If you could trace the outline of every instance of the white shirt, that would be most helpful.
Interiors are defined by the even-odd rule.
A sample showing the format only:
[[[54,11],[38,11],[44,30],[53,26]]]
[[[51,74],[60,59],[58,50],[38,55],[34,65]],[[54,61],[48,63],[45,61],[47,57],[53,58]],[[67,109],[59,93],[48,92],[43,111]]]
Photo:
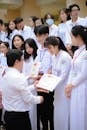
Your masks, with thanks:
[[[64,44],[65,44],[65,40],[66,40],[65,36],[66,30],[67,29],[66,26],[66,22],[64,23],[60,23],[58,26],[58,36],[60,37]]]
[[[3,53],[0,53],[0,66],[7,66],[7,62],[6,55],[5,57]]]
[[[31,67],[34,61],[33,57],[31,56],[30,55],[29,59],[25,60],[23,63],[23,71],[22,71],[25,76],[29,76]]]
[[[84,18],[82,18],[78,17],[77,21],[74,23],[73,24],[72,20],[68,20],[66,23],[66,27],[65,40],[65,44],[71,44],[72,42],[71,43],[71,38],[70,33],[71,35],[71,30],[74,26],[79,25],[85,26],[83,25],[85,25]]]
[[[51,54],[50,54],[46,48],[41,48],[43,47],[39,48],[37,53],[36,62],[40,62],[40,72],[47,73],[50,68],[51,68],[52,58]]]
[[[0,31],[0,39],[1,41],[5,41],[8,42],[7,34],[3,31]]]
[[[41,102],[40,99],[40,97],[38,96],[31,95],[33,94],[31,92],[34,88],[33,84],[32,86],[28,86],[28,83],[25,76],[16,69],[14,68],[9,68],[7,69],[6,70],[6,71],[3,77],[3,81],[2,94],[2,102],[5,110],[10,111],[16,111],[20,112],[21,110],[21,112],[28,111],[29,109],[29,105],[31,105],[31,103],[36,104]]]
[[[87,28],[87,17],[84,18],[85,25]]]
[[[54,24],[50,26],[49,29],[49,36],[58,36],[58,30],[57,25]]]
[[[19,30],[20,35],[22,35],[24,39],[25,40],[29,38],[33,38],[33,33],[30,27],[25,25],[23,29],[24,30]]]
[[[77,87],[78,86],[80,86],[82,84],[87,84],[87,75],[86,71],[87,67],[87,51],[85,47],[85,45],[81,46],[75,53],[72,61],[72,65],[69,77],[68,84],[71,84]]]

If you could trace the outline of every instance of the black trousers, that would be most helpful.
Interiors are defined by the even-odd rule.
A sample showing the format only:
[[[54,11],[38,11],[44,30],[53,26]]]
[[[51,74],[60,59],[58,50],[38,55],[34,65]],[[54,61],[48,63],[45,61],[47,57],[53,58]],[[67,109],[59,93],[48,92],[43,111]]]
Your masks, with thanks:
[[[2,118],[2,109],[0,109],[0,126],[3,125]]]
[[[42,95],[44,98],[44,102],[42,104],[38,104],[37,107],[37,130],[40,130],[40,121],[42,124],[42,130],[48,130],[49,129],[48,126],[50,127],[50,130],[54,130],[54,124],[53,117],[54,109],[53,104],[54,96],[54,92],[50,92],[49,94],[40,92],[38,92],[38,95]]]
[[[31,130],[31,125],[29,117],[29,113],[27,112],[12,112],[14,111],[10,112],[6,111],[4,115],[4,119],[6,124],[6,130]]]

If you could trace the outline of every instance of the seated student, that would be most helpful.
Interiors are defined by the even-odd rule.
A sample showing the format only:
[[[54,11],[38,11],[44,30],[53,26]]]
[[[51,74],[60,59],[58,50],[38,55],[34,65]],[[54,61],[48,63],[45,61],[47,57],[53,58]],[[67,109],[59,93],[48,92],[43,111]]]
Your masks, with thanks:
[[[14,49],[8,52],[6,56],[7,58],[7,62],[8,68],[6,69],[4,75],[3,73],[3,77],[2,98],[3,106],[5,110],[4,118],[6,125],[6,130],[31,130],[31,125],[28,112],[29,110],[29,106],[31,103],[38,104],[36,103],[41,103],[43,101],[43,97],[41,96],[33,96],[31,92],[34,88],[35,90],[34,85],[28,86],[28,83],[26,77],[21,73],[23,64],[23,59],[22,54],[23,54],[20,50]]]
[[[54,93],[52,92],[48,93],[44,92],[40,92],[39,90],[38,94],[41,95],[45,96],[44,97],[44,101],[41,105],[37,105],[37,129],[40,130],[40,123],[41,121],[43,130],[48,130],[48,122],[49,124],[50,130],[54,130],[53,117],[53,99],[54,99],[53,97]],[[40,75],[45,73],[49,73],[47,72],[49,71],[51,67],[52,57],[50,53],[49,53],[47,48],[45,48],[44,43],[45,39],[48,37],[49,33],[49,27],[44,25],[42,25],[38,27],[36,31],[36,35],[39,43],[40,44],[40,48],[38,50],[37,54],[36,61],[40,62],[41,66],[40,65],[39,73]]]

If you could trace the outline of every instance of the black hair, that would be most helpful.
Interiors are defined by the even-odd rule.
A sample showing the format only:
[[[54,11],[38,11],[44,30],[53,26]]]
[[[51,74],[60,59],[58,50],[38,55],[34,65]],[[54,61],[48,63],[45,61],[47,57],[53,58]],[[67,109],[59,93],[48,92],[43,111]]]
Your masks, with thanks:
[[[44,24],[44,22],[43,18],[40,18],[36,17],[38,18],[34,21],[36,22],[38,20],[41,20],[42,24]],[[37,23],[35,23],[35,24],[36,24]],[[40,25],[39,24],[39,26],[40,26]]]
[[[15,29],[16,27],[16,25],[14,20],[12,20],[8,22],[8,33],[7,38],[10,39],[10,34],[11,34],[13,30],[12,31],[9,27],[9,25],[11,21],[15,24]]]
[[[80,9],[79,5],[75,4],[73,4],[69,6],[69,11],[72,12],[72,8],[75,7],[77,7],[79,11]]]
[[[4,44],[8,49],[9,47],[9,43],[5,41],[1,41],[1,44]]]
[[[76,37],[80,36],[84,43],[85,45],[86,43],[86,51],[87,49],[87,27],[82,26],[80,25],[76,25],[78,26],[74,26],[71,31],[73,36]]]
[[[38,33],[39,28],[41,25],[37,26],[35,26],[34,30],[34,34],[37,35]]]
[[[28,18],[31,18],[34,23],[35,23],[35,22],[37,19],[37,17],[35,16],[31,16]]]
[[[47,38],[46,39],[44,43],[45,47],[49,47],[49,45],[56,46],[58,46],[59,50],[61,49],[67,52],[67,50],[63,42],[60,37],[50,36]]]
[[[12,49],[8,51],[6,55],[7,60],[7,64],[9,67],[13,67],[15,63],[16,60],[21,61],[21,58],[23,54],[22,51],[16,49]]]
[[[24,39],[21,35],[18,34],[14,35],[14,36],[12,40],[12,49],[17,49],[14,45],[14,41],[15,37],[19,37],[24,43]],[[22,44],[21,49],[22,50],[24,50],[24,44]]]
[[[62,9],[61,8],[59,12],[60,14],[62,10],[63,11],[67,16],[67,20],[68,20],[72,19],[70,17],[70,12],[68,8],[62,8]],[[62,21],[61,20],[61,22],[62,22]]]
[[[14,20],[15,24],[17,24],[23,21],[23,18],[19,17],[18,17]]]
[[[32,53],[31,55],[26,52],[26,48],[24,51],[24,58],[25,60],[30,59],[28,58],[32,55],[34,60],[37,55],[37,50],[38,48],[34,39],[30,38],[28,39],[25,41],[25,46],[27,43],[29,47],[33,48],[33,55]]]
[[[36,33],[34,34],[38,35],[49,34],[49,27],[45,25],[41,25],[35,28],[37,29],[33,31]]]
[[[54,16],[50,13],[46,13],[44,17],[44,21],[46,21],[47,18],[48,20],[48,14],[53,20],[54,18]]]
[[[0,19],[0,24],[3,25],[3,21],[4,20]]]

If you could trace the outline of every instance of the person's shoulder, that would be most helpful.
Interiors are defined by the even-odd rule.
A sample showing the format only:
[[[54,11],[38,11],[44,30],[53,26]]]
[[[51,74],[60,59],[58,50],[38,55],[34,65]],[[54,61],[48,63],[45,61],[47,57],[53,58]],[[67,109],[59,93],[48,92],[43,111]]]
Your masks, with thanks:
[[[71,19],[67,21],[66,24],[67,25],[71,24],[72,20],[71,22]]]
[[[64,60],[69,59],[71,60],[72,59],[69,53],[65,51],[62,51],[62,59],[66,59]]]
[[[85,51],[83,51],[82,56],[83,59],[87,60],[87,50]]]

